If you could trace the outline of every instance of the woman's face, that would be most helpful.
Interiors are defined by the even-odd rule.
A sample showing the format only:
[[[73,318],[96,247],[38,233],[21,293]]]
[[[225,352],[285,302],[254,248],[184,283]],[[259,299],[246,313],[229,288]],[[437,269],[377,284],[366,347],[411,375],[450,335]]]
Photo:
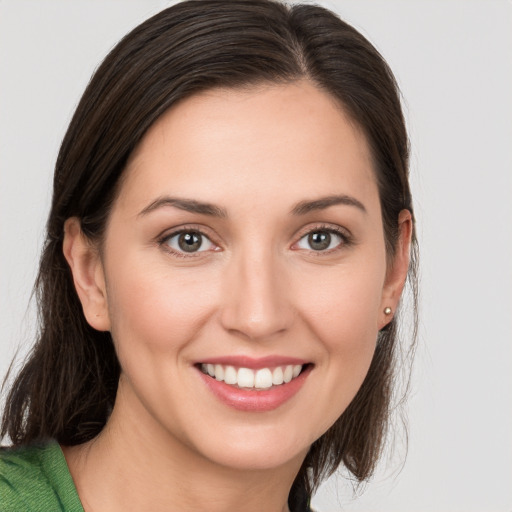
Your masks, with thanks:
[[[107,302],[97,321],[111,330],[122,369],[115,415],[122,425],[133,419],[142,434],[222,465],[240,468],[269,468],[303,456],[310,445],[328,429],[347,407],[365,378],[373,355],[378,331],[387,321],[383,311],[391,299],[378,192],[366,139],[329,96],[306,81],[289,85],[270,85],[244,90],[214,90],[191,97],[171,109],[151,128],[131,158],[109,220],[103,250],[94,275]]]

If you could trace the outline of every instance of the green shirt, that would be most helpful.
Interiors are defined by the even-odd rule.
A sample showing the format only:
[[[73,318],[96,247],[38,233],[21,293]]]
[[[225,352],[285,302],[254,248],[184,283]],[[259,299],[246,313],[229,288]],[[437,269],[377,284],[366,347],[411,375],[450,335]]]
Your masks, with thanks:
[[[0,448],[0,512],[84,512],[62,451],[57,442],[53,441],[46,444],[16,448]]]
[[[0,512],[84,512],[62,450],[56,441],[51,441],[46,444],[13,448],[0,448]],[[301,497],[293,508],[296,512],[313,512],[309,507],[309,498],[305,495]]]

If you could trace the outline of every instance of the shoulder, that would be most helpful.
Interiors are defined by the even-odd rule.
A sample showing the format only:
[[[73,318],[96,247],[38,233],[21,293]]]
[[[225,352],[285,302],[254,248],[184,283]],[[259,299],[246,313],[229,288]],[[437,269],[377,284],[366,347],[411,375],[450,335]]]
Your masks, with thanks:
[[[12,448],[0,448],[0,512],[27,512],[36,511],[41,512],[50,511],[83,512],[70,474],[63,454],[57,442],[52,441],[42,444]]]

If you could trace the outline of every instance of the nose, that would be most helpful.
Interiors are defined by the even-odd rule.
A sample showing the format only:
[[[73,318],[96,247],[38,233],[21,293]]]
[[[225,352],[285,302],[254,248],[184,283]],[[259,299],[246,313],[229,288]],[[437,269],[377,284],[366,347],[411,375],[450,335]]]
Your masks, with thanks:
[[[221,321],[224,328],[231,333],[248,340],[264,340],[272,338],[287,331],[291,327],[294,316],[292,304],[288,295],[289,286],[287,286],[286,274],[280,266],[278,259],[268,250],[260,250],[246,251],[237,255],[226,269],[223,307],[221,313]]]

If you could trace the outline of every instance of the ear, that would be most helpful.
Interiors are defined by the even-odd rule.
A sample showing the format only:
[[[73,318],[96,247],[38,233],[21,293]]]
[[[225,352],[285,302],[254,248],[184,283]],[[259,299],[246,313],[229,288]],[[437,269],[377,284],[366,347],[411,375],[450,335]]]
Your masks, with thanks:
[[[90,326],[100,331],[110,331],[110,325],[105,280],[103,266],[98,249],[92,243],[82,232],[79,219],[73,216],[65,221],[64,228],[63,252],[71,270],[76,291],[81,302],[85,318]]]
[[[393,259],[387,271],[385,283],[383,289],[381,305],[381,314],[378,326],[379,330],[386,326],[392,319],[392,317],[397,308],[405,283],[409,267],[410,257],[410,251],[413,227],[411,212],[404,209],[399,213],[398,224],[399,236],[397,245]]]

